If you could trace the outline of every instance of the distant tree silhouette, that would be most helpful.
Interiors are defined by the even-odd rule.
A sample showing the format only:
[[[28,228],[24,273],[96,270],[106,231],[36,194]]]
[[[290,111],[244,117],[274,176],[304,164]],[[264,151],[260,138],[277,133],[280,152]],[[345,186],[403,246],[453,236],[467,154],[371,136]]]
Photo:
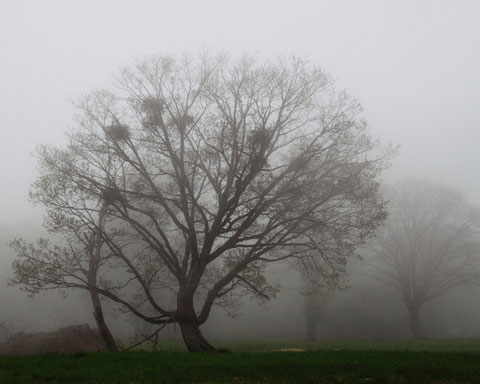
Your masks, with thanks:
[[[468,205],[460,193],[451,188],[416,179],[409,179],[389,189],[387,194],[390,199],[389,217],[385,225],[380,229],[377,237],[373,242],[373,250],[374,256],[369,263],[379,273],[375,277],[395,289],[400,295],[408,310],[410,327],[415,339],[428,337],[420,322],[420,312],[425,303],[438,297],[455,287],[464,284],[474,283],[479,276],[480,246],[480,216],[478,210]]]

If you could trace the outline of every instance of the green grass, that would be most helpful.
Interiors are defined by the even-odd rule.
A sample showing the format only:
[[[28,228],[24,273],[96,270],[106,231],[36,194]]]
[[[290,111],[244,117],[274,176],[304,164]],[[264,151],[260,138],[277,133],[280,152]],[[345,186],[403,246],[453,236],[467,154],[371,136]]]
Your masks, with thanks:
[[[13,357],[0,356],[0,383],[129,383],[239,383],[389,383],[480,383],[480,352],[479,342],[445,341],[429,341],[425,342],[308,344],[321,349],[299,353],[265,352],[238,352],[242,350],[271,350],[280,347],[302,347],[303,343],[274,344],[246,343],[227,343],[234,353],[228,354],[191,354],[183,352],[146,352],[100,353],[69,355],[54,354],[39,356]],[[468,346],[472,347],[471,352],[467,351]]]
[[[236,352],[273,352],[283,348],[301,348],[309,351],[326,350],[343,350],[366,351],[374,350],[389,351],[401,351],[446,352],[480,352],[480,340],[476,339],[430,339],[428,340],[406,340],[384,341],[330,341],[308,342],[279,341],[275,342],[241,341],[221,341],[213,342],[214,346],[226,348]],[[157,350],[169,352],[185,352],[186,348],[183,342],[179,341],[163,341],[159,342]],[[146,346],[147,350],[151,347]]]

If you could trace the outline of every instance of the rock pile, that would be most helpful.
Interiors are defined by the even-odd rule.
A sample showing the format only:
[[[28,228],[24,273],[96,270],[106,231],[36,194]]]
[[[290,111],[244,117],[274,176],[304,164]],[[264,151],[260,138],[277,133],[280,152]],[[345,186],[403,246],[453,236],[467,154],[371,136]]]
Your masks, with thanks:
[[[84,352],[103,351],[107,350],[98,331],[90,328],[88,324],[82,324],[63,328],[53,332],[48,332],[28,333],[20,332],[13,335],[5,342],[0,345],[0,354],[7,355],[28,355],[48,353],[74,353],[82,351]]]

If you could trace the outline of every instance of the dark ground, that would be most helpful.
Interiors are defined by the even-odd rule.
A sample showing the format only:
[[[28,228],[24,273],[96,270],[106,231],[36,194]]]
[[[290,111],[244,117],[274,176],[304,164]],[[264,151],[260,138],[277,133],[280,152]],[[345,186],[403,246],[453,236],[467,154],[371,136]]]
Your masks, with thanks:
[[[217,354],[191,354],[183,352],[161,352],[81,353],[71,355],[53,354],[34,356],[0,356],[0,383],[196,383],[433,383],[437,384],[456,383],[480,383],[480,341],[447,341],[371,343],[324,344],[322,349],[316,351],[294,352],[270,352],[281,344],[241,343],[229,343],[233,353]],[[299,347],[298,343],[281,345],[286,348]],[[308,345],[315,349],[321,347],[320,343]],[[247,349],[257,352],[238,352]]]

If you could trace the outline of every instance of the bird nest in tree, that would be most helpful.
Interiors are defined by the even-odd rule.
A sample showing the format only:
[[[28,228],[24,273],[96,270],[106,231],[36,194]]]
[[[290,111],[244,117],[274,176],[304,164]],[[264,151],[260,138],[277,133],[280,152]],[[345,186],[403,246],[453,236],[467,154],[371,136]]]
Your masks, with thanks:
[[[118,189],[111,187],[107,187],[103,192],[103,197],[104,201],[108,204],[111,204],[117,202],[122,202],[124,198],[123,198],[122,194]]]
[[[175,127],[181,132],[185,132],[186,128],[186,127],[191,125],[195,122],[192,116],[191,116],[187,114],[183,115],[179,115],[175,117],[173,117],[170,121],[170,126]]]
[[[105,128],[105,133],[107,137],[108,138],[113,141],[124,141],[129,139],[130,137],[130,131],[128,126],[123,124],[117,123],[115,123]]]
[[[143,111],[148,112],[157,112],[162,111],[164,107],[164,103],[162,99],[150,97],[145,99],[142,102],[142,107]]]
[[[250,131],[247,137],[247,140],[250,146],[250,147],[254,148],[259,147],[263,147],[267,145],[271,139],[271,133],[268,129],[261,127],[260,128],[252,129],[254,130]]]

